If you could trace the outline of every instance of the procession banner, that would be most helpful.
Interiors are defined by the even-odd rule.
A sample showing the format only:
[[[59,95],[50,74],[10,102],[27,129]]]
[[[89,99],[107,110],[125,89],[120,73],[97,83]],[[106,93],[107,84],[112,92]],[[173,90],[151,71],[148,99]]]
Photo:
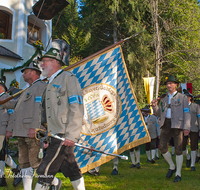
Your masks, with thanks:
[[[120,154],[129,149],[148,142],[150,141],[150,137],[138,105],[137,101],[128,73],[122,51],[121,45],[116,43],[116,44],[104,49],[90,57],[66,68],[63,70],[70,70],[78,79],[82,89],[83,95],[84,109],[85,109],[82,129],[81,136],[78,142],[80,144],[92,146],[95,149],[115,154]],[[115,157],[85,149],[76,146],[74,151],[76,160],[80,168],[83,173],[89,170],[113,159]]]
[[[144,80],[144,85],[145,91],[147,98],[147,103],[150,104],[153,99],[154,84],[155,78],[156,77],[146,77],[148,78],[143,78]],[[151,109],[151,113],[153,113],[152,107]]]

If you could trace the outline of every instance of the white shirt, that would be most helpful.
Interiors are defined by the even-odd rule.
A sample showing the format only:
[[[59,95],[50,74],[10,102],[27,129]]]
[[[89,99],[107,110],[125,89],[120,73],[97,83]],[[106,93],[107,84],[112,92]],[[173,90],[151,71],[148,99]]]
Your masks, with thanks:
[[[49,78],[48,79],[48,83],[51,83],[56,76],[63,70],[61,69],[59,70],[55,73]]]
[[[173,94],[168,93],[168,105],[171,104],[171,98],[178,92],[176,91],[172,93]],[[171,118],[171,108],[169,108],[167,109],[166,118]]]

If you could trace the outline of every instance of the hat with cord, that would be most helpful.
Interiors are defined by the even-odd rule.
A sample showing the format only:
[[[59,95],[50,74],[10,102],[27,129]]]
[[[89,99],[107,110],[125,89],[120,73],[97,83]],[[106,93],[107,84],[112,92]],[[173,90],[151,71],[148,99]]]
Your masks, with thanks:
[[[58,60],[62,65],[66,65],[65,64],[62,60],[60,53],[61,52],[57,49],[55,48],[51,48],[40,58],[40,62],[43,58],[49,58]]]

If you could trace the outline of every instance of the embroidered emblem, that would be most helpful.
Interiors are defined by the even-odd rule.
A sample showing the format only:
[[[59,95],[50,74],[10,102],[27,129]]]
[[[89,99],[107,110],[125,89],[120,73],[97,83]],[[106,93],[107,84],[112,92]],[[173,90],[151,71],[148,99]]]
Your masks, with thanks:
[[[112,112],[113,110],[112,102],[111,101],[107,94],[106,93],[103,97],[101,102],[103,106],[104,111]]]
[[[42,96],[36,96],[35,98],[35,102],[37,102],[41,103],[42,101]]]
[[[101,84],[97,84],[89,86],[82,90],[83,94],[84,102],[85,113],[84,115],[82,133],[85,134],[89,135],[94,134],[99,134],[103,132],[104,131],[106,131],[112,127],[117,123],[118,119],[120,116],[122,107],[121,106],[121,100],[116,89],[113,87],[107,84],[99,83]]]
[[[52,92],[53,91],[57,93],[61,91],[62,85],[59,85],[53,84]]]
[[[190,108],[184,108],[183,111],[185,113],[190,112],[189,109]]]
[[[83,104],[83,100],[82,96],[77,95],[73,95],[68,97],[69,104],[78,103],[79,104]]]

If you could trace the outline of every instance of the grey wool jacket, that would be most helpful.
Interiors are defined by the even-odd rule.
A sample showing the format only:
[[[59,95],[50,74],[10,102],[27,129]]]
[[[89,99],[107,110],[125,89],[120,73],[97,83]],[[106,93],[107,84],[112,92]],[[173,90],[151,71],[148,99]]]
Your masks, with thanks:
[[[40,117],[41,119],[41,108],[42,96],[47,84],[41,80],[37,80],[31,84],[20,96],[17,100],[11,100],[3,105],[6,108],[13,109],[14,107],[14,111],[12,119],[10,120],[8,124],[7,131],[11,131],[13,132],[13,136],[22,137],[28,137],[28,133],[30,128],[40,128],[41,122]]]
[[[190,113],[187,96],[186,96],[182,94],[178,93],[173,97],[171,99],[171,128],[183,129],[190,130],[191,115]],[[161,128],[164,124],[166,116],[168,105],[168,96],[166,96],[162,99],[161,99],[159,107],[157,104],[155,107],[153,107],[154,114],[159,117],[158,122]]]
[[[160,136],[160,128],[158,124],[158,122],[156,116],[152,115],[149,115],[149,117],[147,119],[148,130],[150,135],[151,139],[158,138],[156,137]]]
[[[46,89],[45,96],[46,118],[47,124],[47,128],[54,134],[63,134],[65,138],[70,140],[76,142],[80,135],[82,128],[83,114],[84,116],[83,100],[81,88],[77,78],[71,72],[67,71],[63,71],[54,78],[52,82],[48,84]]]
[[[6,128],[8,124],[9,116],[8,112],[6,111],[8,110],[2,107],[4,106],[0,105],[0,135],[5,135],[6,133]],[[9,97],[10,96],[4,93],[0,96],[1,99],[5,99]]]
[[[199,105],[195,103],[191,103],[189,107],[190,107],[191,119],[191,127],[190,131],[195,132],[199,132],[200,130],[200,107]]]

